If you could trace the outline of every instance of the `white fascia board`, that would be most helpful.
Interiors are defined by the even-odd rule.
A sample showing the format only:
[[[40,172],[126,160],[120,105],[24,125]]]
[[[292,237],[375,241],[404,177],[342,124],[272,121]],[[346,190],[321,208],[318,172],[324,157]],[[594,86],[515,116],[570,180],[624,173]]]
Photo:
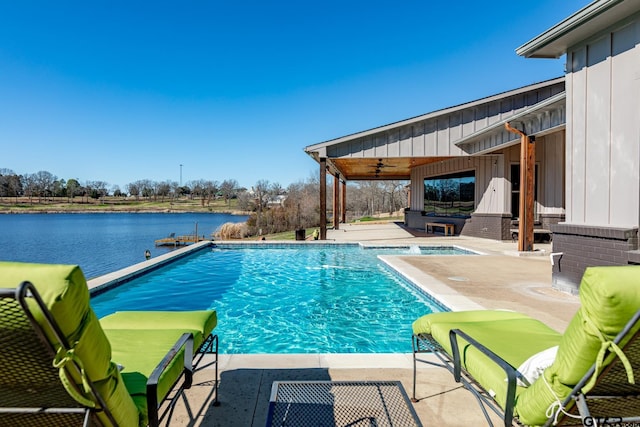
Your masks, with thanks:
[[[558,58],[567,52],[568,48],[616,23],[620,19],[640,10],[640,2],[636,0],[596,0],[551,28],[516,49],[516,53],[527,58]]]

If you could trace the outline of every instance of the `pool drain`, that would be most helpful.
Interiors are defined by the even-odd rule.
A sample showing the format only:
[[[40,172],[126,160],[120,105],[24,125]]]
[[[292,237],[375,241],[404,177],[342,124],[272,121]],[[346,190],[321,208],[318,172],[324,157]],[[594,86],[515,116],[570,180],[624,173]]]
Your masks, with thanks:
[[[451,277],[448,277],[449,280],[460,282],[465,282],[469,281],[469,278],[460,276],[455,276]]]

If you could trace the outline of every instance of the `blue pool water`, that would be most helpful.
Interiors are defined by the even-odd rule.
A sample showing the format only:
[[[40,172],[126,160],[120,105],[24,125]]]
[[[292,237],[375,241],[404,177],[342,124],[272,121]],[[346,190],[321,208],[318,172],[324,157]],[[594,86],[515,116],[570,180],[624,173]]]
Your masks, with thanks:
[[[218,324],[216,331],[220,338],[220,351],[227,354],[240,353],[390,353],[411,351],[411,323],[420,316],[443,308],[385,267],[376,257],[380,254],[409,254],[417,252],[417,248],[390,249],[363,249],[357,245],[285,245],[268,248],[264,245],[242,249],[230,245],[202,251],[92,298],[92,305],[99,318],[118,310],[191,310],[212,308],[217,310]],[[461,253],[454,250],[441,248],[434,253]]]

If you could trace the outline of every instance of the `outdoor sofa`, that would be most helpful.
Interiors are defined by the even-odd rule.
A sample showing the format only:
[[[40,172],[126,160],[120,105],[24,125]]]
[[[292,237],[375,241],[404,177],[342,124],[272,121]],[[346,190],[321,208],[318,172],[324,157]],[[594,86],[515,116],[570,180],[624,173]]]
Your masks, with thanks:
[[[528,316],[513,311],[485,310],[435,313],[423,316],[413,323],[414,380],[412,401],[416,401],[417,361],[445,367],[476,397],[488,423],[492,425],[487,408],[503,417],[504,425],[617,425],[623,422],[640,422],[640,376],[640,342],[638,338],[640,326],[640,266],[588,267],[583,276],[580,287],[580,307],[563,334]],[[426,352],[437,356],[437,361],[423,357]]]
[[[214,353],[216,391],[218,378],[217,363],[218,338],[211,333],[217,324],[216,312],[212,310],[173,312],[117,312],[99,321],[90,306],[90,296],[84,275],[78,266],[0,262],[0,425],[57,425],[156,426],[183,390],[191,386],[194,364],[201,361],[204,351]]]

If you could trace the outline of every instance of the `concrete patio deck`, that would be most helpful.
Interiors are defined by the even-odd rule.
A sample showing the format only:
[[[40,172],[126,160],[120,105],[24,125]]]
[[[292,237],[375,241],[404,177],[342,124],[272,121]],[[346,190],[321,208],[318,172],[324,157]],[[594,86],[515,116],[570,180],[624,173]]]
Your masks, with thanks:
[[[578,297],[551,290],[550,244],[536,244],[534,253],[527,256],[518,255],[516,243],[461,237],[445,237],[441,235],[413,235],[397,224],[390,222],[341,224],[339,230],[328,230],[327,239],[338,241],[356,241],[367,244],[456,245],[484,254],[480,256],[455,257],[455,261],[449,256],[414,256],[392,257],[391,264],[431,291],[454,310],[480,307],[513,309],[524,312],[562,332],[579,306]],[[257,427],[265,426],[272,381],[299,380],[400,380],[410,397],[412,390],[412,354],[340,354],[295,355],[220,355],[219,406],[213,407],[213,370],[205,368],[196,372],[193,387],[185,392],[163,425],[172,426],[221,426]],[[419,402],[412,404],[424,426],[466,426],[487,424],[478,405],[472,395],[453,380],[448,371],[420,363],[416,393]]]

